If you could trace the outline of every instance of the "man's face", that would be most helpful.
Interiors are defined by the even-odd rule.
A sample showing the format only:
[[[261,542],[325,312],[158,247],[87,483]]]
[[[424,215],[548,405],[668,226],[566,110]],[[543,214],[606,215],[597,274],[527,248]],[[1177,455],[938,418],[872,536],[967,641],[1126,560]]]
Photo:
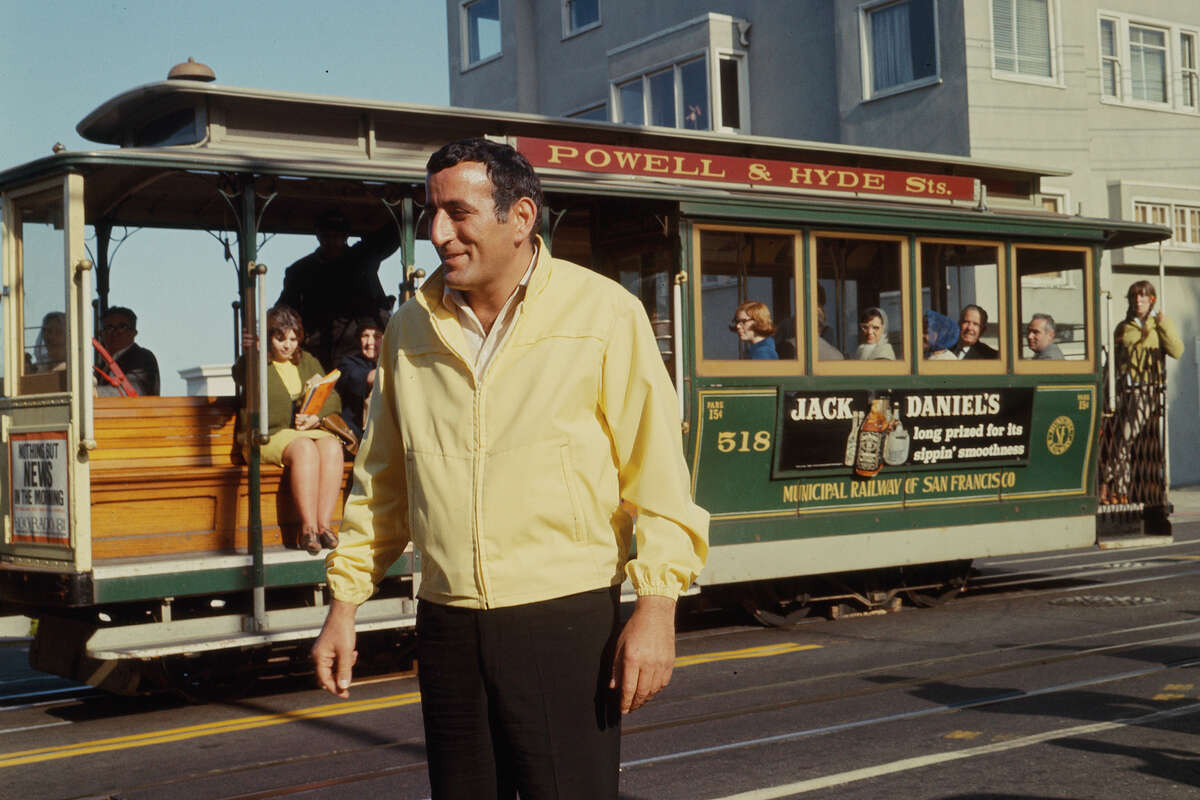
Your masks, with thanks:
[[[337,230],[324,228],[317,231],[317,237],[319,245],[318,250],[321,256],[327,260],[334,260],[341,256],[347,245],[347,234]]]
[[[1045,320],[1038,318],[1034,318],[1029,324],[1027,328],[1026,335],[1028,345],[1033,352],[1038,353],[1042,352],[1047,346],[1053,342],[1054,334]]]
[[[112,354],[124,349],[132,344],[136,336],[136,332],[130,320],[124,314],[109,314],[102,319],[101,339],[106,349]]]
[[[427,177],[427,213],[431,214],[430,225],[430,239],[442,261],[446,283],[451,288],[466,292],[481,291],[503,276],[504,268],[509,265],[528,235],[519,231],[520,219],[515,207],[509,210],[506,221],[498,221],[492,195],[493,187],[484,164],[479,162],[462,162]]]
[[[985,328],[981,315],[977,309],[971,308],[964,311],[960,319],[960,338],[962,346],[972,346],[977,343]]]

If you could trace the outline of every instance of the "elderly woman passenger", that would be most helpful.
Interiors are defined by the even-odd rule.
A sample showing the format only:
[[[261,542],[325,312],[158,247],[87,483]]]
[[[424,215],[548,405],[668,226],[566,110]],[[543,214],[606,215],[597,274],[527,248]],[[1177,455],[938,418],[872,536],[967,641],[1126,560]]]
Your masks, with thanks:
[[[887,340],[888,323],[886,313],[879,307],[869,307],[863,311],[859,319],[860,345],[852,358],[859,360],[895,360],[896,356],[892,347]]]

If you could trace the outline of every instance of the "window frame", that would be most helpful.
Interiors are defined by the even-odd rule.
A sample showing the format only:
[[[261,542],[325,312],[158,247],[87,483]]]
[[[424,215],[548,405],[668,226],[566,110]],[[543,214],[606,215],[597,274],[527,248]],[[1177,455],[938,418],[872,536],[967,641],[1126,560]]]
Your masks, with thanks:
[[[713,60],[709,49],[690,51],[671,60],[657,63],[639,71],[610,80],[610,120],[622,124],[633,124],[658,130],[683,130],[714,131],[713,124],[715,120],[713,84]],[[683,105],[681,68],[697,61],[703,61],[706,80],[709,122],[706,128],[686,128],[680,124],[683,120]],[[647,121],[651,118],[651,102],[650,79],[668,70],[672,71],[674,126],[655,125]],[[620,96],[621,88],[635,82],[641,83],[643,121],[639,123],[626,123]]]
[[[1200,64],[1196,63],[1197,49],[1200,45],[1200,25],[1180,23],[1117,11],[1098,10],[1096,29],[1099,76],[1098,96],[1101,103],[1162,112],[1192,115],[1200,114]],[[1164,34],[1166,73],[1165,83],[1166,101],[1143,100],[1132,96],[1132,56],[1130,31],[1132,27],[1159,31]],[[1116,56],[1104,55],[1102,25],[1106,22],[1113,24]],[[1106,94],[1103,79],[1106,63],[1116,63],[1116,79],[1115,94]],[[1184,38],[1190,38],[1192,45],[1192,66],[1186,66],[1183,51]],[[1194,88],[1191,105],[1186,103],[1185,80],[1189,80]]]
[[[609,111],[609,103],[605,100],[600,100],[580,107],[562,114],[565,118],[591,122],[602,121],[607,122],[611,121],[611,115]],[[603,120],[593,118],[583,115],[596,110],[601,110],[605,113]]]
[[[597,17],[595,21],[590,22],[578,28],[572,28],[570,22],[570,5],[577,0],[561,0],[562,37],[563,41],[577,36],[588,31],[601,27],[603,18],[602,5],[602,0],[595,0]]]
[[[1129,100],[1134,103],[1152,105],[1171,105],[1172,94],[1171,89],[1171,31],[1165,28],[1131,21],[1127,27],[1127,47],[1130,64],[1130,87]],[[1163,42],[1161,46],[1139,42],[1136,45],[1140,54],[1150,50],[1162,51],[1163,69],[1161,85],[1163,100],[1155,100],[1137,97],[1134,88],[1134,59],[1135,45],[1133,34],[1135,30],[1139,32],[1147,32],[1159,34]],[[1145,62],[1143,54],[1141,61],[1144,68]]]
[[[1002,70],[997,67],[997,55],[995,21],[995,0],[991,0],[989,7],[989,27],[991,47],[991,72],[994,79],[1039,85],[1058,88],[1065,88],[1062,65],[1059,0],[1045,0],[1047,9],[1047,32],[1049,43],[1050,76],[1044,76],[1029,74],[1016,71]],[[1014,34],[1014,48],[1017,40]]]
[[[808,336],[807,346],[810,350],[813,376],[826,376],[911,375],[912,329],[911,320],[904,320],[900,328],[902,339],[897,359],[893,361],[880,360],[860,361],[850,358],[839,360],[822,360],[817,357],[816,348],[818,339],[816,301],[818,297],[819,270],[816,260],[818,238],[856,239],[894,242],[899,244],[901,307],[909,318],[912,312],[910,237],[905,235],[863,232],[856,230],[822,230],[809,230],[806,243],[806,254],[809,265],[807,285],[808,295],[813,301],[814,308],[806,316]]]
[[[1100,95],[1102,103],[1106,97],[1111,102],[1123,102],[1124,97],[1122,91],[1124,76],[1124,65],[1121,58],[1122,44],[1121,22],[1117,18],[1104,15],[1099,15],[1097,19],[1098,51],[1100,58],[1100,66],[1101,72]],[[1106,55],[1104,51],[1104,42],[1103,27],[1106,22],[1111,24],[1113,29],[1113,55]],[[1113,94],[1106,94],[1104,80],[1105,68],[1110,62],[1114,67]]]
[[[1162,242],[1164,248],[1184,250],[1200,250],[1200,224],[1195,229],[1195,240],[1179,240],[1176,235],[1177,230],[1176,216],[1179,211],[1200,211],[1200,202],[1191,202],[1141,195],[1132,198],[1129,219],[1137,221],[1139,207],[1148,209],[1160,208],[1164,210],[1165,219],[1160,223],[1148,218],[1146,221],[1152,224],[1163,224],[1172,229],[1172,237]],[[1136,246],[1142,249],[1157,250],[1158,242]]]
[[[807,257],[803,250],[806,239],[803,229],[788,227],[772,227],[700,222],[692,222],[690,235],[691,247],[690,255],[693,311],[691,315],[693,332],[692,346],[694,355],[695,373],[698,377],[768,377],[804,375],[809,343],[800,341],[801,321],[808,310],[802,304],[804,291],[803,268]],[[705,231],[713,231],[793,237],[793,312],[797,321],[797,352],[795,359],[762,360],[740,359],[713,359],[704,357],[703,253],[701,246],[701,234]]]
[[[931,4],[933,25],[933,46],[934,68],[933,74],[881,89],[876,89],[873,80],[874,51],[870,31],[871,15],[887,7],[910,3],[914,0],[875,0],[858,6],[859,36],[859,46],[863,103],[907,92],[941,83],[939,4],[938,0],[928,0]]]
[[[1179,74],[1180,80],[1179,107],[1184,110],[1200,111],[1200,66],[1197,62],[1197,44],[1198,36],[1196,31],[1180,29],[1178,33],[1179,49]],[[1184,39],[1190,39],[1190,46],[1184,46]],[[1191,98],[1190,104],[1186,101],[1189,94]],[[1186,90],[1190,85],[1190,92]]]
[[[916,282],[914,296],[917,300],[916,305],[920,310],[920,316],[913,321],[913,326],[920,325],[923,319],[924,307],[919,301],[924,289],[923,279],[922,244],[952,244],[995,247],[997,254],[997,294],[1000,308],[988,317],[993,323],[998,320],[1008,321],[1010,330],[1002,333],[998,338],[999,358],[994,360],[930,360],[923,357],[918,359],[917,375],[958,375],[977,374],[994,375],[1007,373],[1009,348],[1012,332],[1008,308],[1010,295],[1005,289],[1008,284],[1008,250],[1005,241],[999,240],[928,236],[917,236],[913,242]]]
[[[714,56],[710,63],[710,113],[712,122],[711,131],[721,133],[749,134],[751,130],[749,119],[749,90],[746,52],[729,48],[717,48]],[[724,122],[724,106],[722,94],[721,64],[727,61],[734,62],[737,66],[737,81],[739,125],[735,127],[722,124],[718,125],[717,120]]]
[[[495,0],[497,7],[497,23],[500,33],[500,39],[497,51],[474,61],[470,60],[470,31],[468,10],[470,7],[486,0],[460,0],[459,12],[460,24],[460,39],[461,61],[460,72],[466,72],[503,57],[503,0]]]
[[[1012,298],[1010,328],[1013,336],[1020,338],[1012,342],[1014,357],[1013,374],[1086,374],[1095,372],[1097,355],[1101,343],[1097,326],[1096,313],[1093,300],[1093,270],[1094,248],[1086,245],[1068,245],[1033,242],[1009,243],[1013,267],[1011,272],[1008,296]],[[1021,318],[1018,260],[1020,250],[1043,250],[1084,252],[1083,274],[1084,278],[1082,290],[1084,311],[1084,333],[1087,346],[1087,358],[1080,360],[1041,360],[1021,358],[1024,336],[1024,322]]]

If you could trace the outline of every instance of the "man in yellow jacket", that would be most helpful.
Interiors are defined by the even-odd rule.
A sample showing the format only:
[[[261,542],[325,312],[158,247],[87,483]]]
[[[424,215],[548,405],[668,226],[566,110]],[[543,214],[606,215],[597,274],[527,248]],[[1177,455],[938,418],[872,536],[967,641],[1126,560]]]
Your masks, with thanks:
[[[614,282],[578,265],[552,258],[537,233],[542,197],[540,182],[527,161],[509,146],[474,138],[449,144],[433,155],[426,166],[430,236],[443,265],[390,321],[381,350],[367,434],[360,448],[338,548],[326,561],[334,600],[313,654],[320,685],[338,696],[348,697],[354,654],[354,612],[411,540],[422,555],[417,626],[419,674],[433,797],[614,798],[617,793],[620,714],[636,709],[668,684],[674,659],[674,601],[699,573],[707,554],[708,515],[693,503],[681,445],[677,403],[645,311],[634,296]],[[627,576],[639,595],[635,610],[622,630],[618,621],[619,587]],[[622,501],[636,509],[636,526],[622,509]]]

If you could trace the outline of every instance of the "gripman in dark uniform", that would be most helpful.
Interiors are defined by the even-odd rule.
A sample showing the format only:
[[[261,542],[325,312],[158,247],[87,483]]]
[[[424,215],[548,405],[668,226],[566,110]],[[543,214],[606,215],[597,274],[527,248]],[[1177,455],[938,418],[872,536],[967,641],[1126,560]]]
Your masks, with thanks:
[[[346,245],[350,227],[341,212],[333,210],[323,213],[317,220],[318,249],[292,264],[285,273],[283,289],[275,305],[288,305],[300,314],[306,337],[304,347],[318,359],[326,372],[334,368],[340,359],[360,349],[356,319],[389,314],[394,299],[384,293],[378,274],[381,263],[399,248],[399,229],[393,222],[364,237],[353,246]]]

